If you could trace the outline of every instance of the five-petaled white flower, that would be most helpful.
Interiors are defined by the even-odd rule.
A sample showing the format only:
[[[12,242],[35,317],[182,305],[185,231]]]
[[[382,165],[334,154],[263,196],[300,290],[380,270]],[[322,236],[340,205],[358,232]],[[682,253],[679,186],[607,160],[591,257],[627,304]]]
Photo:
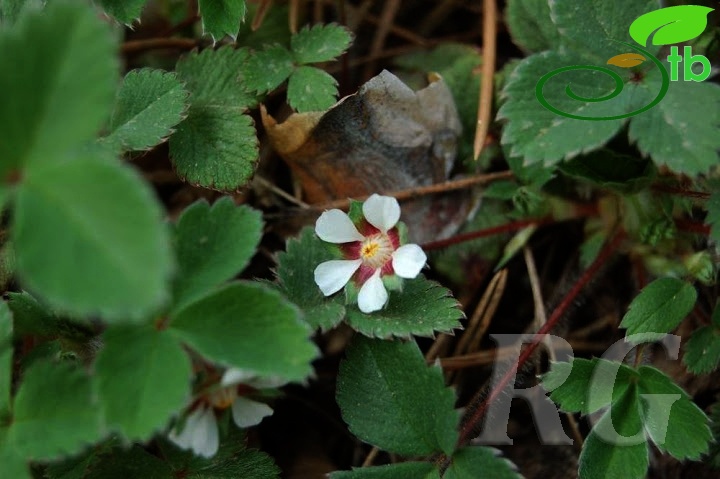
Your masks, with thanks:
[[[220,383],[221,387],[202,399],[196,407],[187,416],[182,430],[178,432],[174,429],[169,434],[169,439],[182,449],[190,449],[196,454],[208,458],[215,455],[219,447],[219,435],[215,410],[224,410],[232,406],[232,418],[239,428],[246,428],[259,424],[263,418],[272,414],[273,410],[268,405],[248,399],[242,394],[257,389],[275,388],[283,385],[287,382],[278,378],[261,378],[250,372],[232,367],[224,373]]]
[[[319,238],[325,241],[341,245],[341,249],[346,259],[326,261],[317,266],[314,272],[315,281],[325,296],[331,295],[342,289],[353,277],[357,285],[361,286],[358,295],[358,305],[361,312],[368,313],[382,309],[388,300],[388,294],[381,277],[394,274],[403,278],[415,278],[426,263],[427,257],[420,247],[415,244],[400,245],[400,240],[397,225],[400,215],[400,206],[395,198],[373,194],[362,205],[364,220],[355,225],[347,214],[337,209],[326,211],[317,219],[315,230]]]

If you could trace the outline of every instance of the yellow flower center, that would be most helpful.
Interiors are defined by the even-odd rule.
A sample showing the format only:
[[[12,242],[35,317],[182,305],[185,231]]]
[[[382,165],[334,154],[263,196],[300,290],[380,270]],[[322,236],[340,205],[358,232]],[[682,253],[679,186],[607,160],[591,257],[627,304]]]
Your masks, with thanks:
[[[373,268],[382,268],[387,262],[391,260],[392,254],[394,250],[389,237],[385,234],[379,234],[365,238],[360,249],[360,258],[364,264]]]
[[[237,387],[226,387],[213,391],[210,395],[210,402],[214,408],[222,410],[226,409],[232,405],[237,396]]]

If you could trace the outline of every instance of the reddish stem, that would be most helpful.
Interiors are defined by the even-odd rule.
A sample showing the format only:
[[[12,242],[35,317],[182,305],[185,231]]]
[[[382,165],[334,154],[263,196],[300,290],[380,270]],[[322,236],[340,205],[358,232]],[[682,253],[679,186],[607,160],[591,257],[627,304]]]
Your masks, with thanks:
[[[687,190],[680,188],[663,185],[653,185],[652,189],[656,191],[675,195],[680,196],[703,199],[707,199],[711,196],[710,193],[698,191],[691,190]]]
[[[538,225],[553,222],[552,218],[537,219],[521,220],[501,225],[479,230],[453,236],[449,238],[441,240],[429,242],[422,245],[423,250],[429,250],[440,249],[457,244],[480,238],[508,232],[516,231],[531,225]]]
[[[557,306],[548,320],[537,332],[536,339],[527,346],[520,355],[516,368],[510,368],[487,397],[472,413],[470,409],[465,417],[470,419],[465,420],[461,430],[457,446],[462,446],[468,443],[474,431],[484,416],[490,404],[498,398],[511,379],[515,377],[516,373],[528,360],[541,342],[542,335],[547,334],[558,322],[564,315],[577,296],[592,279],[603,265],[617,250],[625,235],[624,231],[620,231],[609,241],[605,245],[597,257],[577,281],[563,299],[561,303]],[[482,392],[480,390],[469,404],[477,404],[480,400]]]
[[[687,219],[675,219],[675,225],[680,231],[701,234],[706,236],[710,235],[711,230],[710,226],[700,222]]]

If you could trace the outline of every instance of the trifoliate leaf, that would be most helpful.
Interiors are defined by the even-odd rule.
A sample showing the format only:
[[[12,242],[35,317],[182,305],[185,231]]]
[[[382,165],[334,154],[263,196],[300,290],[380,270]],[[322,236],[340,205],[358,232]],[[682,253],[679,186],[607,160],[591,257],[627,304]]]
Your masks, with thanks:
[[[187,355],[179,343],[168,332],[157,330],[153,325],[143,326],[124,325],[110,328],[103,334],[104,345],[95,364],[100,398],[108,426],[122,433],[125,438],[132,440],[146,440],[156,431],[165,426],[169,419],[184,406],[190,394],[191,365]]]
[[[240,76],[243,87],[250,91],[255,91],[261,93],[273,90],[286,80],[293,71],[294,66],[291,54],[286,48],[280,45],[270,45],[261,50],[251,53],[241,71]]]
[[[416,279],[404,281],[402,290],[389,292],[389,301],[385,308],[371,314],[362,313],[356,305],[348,306],[347,321],[350,326],[357,331],[367,336],[380,338],[419,336],[431,336],[436,332],[448,332],[461,327],[459,320],[463,318],[464,314],[459,308],[459,303],[452,297],[451,292],[437,283],[420,276]]]
[[[638,384],[641,401],[641,411],[644,425],[651,439],[662,452],[667,452],[679,460],[689,459],[696,460],[703,454],[707,453],[712,435],[708,424],[709,420],[704,413],[681,388],[662,372],[650,366],[643,366],[639,368],[640,380]]]
[[[173,315],[169,330],[209,359],[222,364],[252,371],[259,374],[279,376],[291,380],[303,380],[312,370],[309,362],[317,355],[317,349],[309,339],[309,329],[299,318],[299,311],[280,294],[258,283],[239,282],[228,285],[189,305]]]
[[[0,178],[13,169],[28,163],[48,164],[58,162],[71,150],[94,138],[101,123],[108,115],[111,108],[117,73],[117,57],[109,29],[88,6],[80,2],[52,2],[42,11],[30,11],[11,29],[5,29],[0,34],[0,71],[7,73],[0,76],[0,91],[4,92],[0,107]]]
[[[683,362],[689,371],[696,375],[709,373],[716,369],[720,363],[720,330],[714,327],[706,326],[695,330],[690,338],[685,344],[685,352],[683,358]]]
[[[16,208],[12,233],[17,255],[17,269],[23,284],[52,306],[60,310],[83,316],[101,313],[104,319],[113,321],[139,317],[160,306],[168,297],[168,282],[172,264],[167,227],[161,222],[162,211],[149,188],[130,167],[105,159],[76,158],[73,162],[29,168],[16,196]]]
[[[486,477],[496,479],[523,479],[512,462],[499,456],[500,451],[486,447],[465,447],[458,450],[453,454],[451,464],[442,479],[476,479],[482,477]]]
[[[110,133],[102,140],[125,150],[143,150],[157,145],[173,132],[173,127],[182,121],[186,113],[188,93],[177,79],[176,74],[150,69],[133,70],[127,74],[118,92],[109,127]]]
[[[252,175],[258,154],[257,140],[252,119],[242,113],[256,103],[256,98],[244,88],[239,79],[241,69],[248,56],[248,51],[227,46],[216,50],[207,49],[199,53],[194,52],[180,60],[176,67],[179,78],[186,83],[186,88],[191,92],[189,116],[180,124],[170,140],[170,153],[178,175],[190,183],[223,191],[232,191],[245,184]]]
[[[697,296],[696,290],[690,283],[674,278],[667,277],[658,279],[647,285],[631,303],[628,311],[623,318],[620,327],[627,329],[627,340],[632,343],[639,343],[644,341],[642,333],[658,333],[662,334],[671,332],[693,309]],[[633,338],[637,334],[641,335]]]
[[[7,419],[10,412],[10,408],[12,384],[13,336],[13,320],[11,310],[4,301],[0,303],[0,418]]]
[[[521,47],[526,52],[534,53],[559,47],[560,37],[557,27],[552,20],[549,3],[547,0],[511,0],[507,3],[506,20],[514,43]]]
[[[417,456],[443,452],[449,455],[454,450],[457,437],[458,412],[454,408],[455,397],[451,389],[445,387],[443,376],[440,368],[427,365],[417,345],[412,341],[406,342],[371,339],[356,335],[347,351],[347,358],[341,363],[337,388],[337,402],[341,410],[343,418],[353,433],[361,439],[384,450],[410,456]]]
[[[140,17],[143,8],[147,0],[98,0],[97,2],[107,14],[112,16],[119,21],[127,25],[131,24]]]
[[[330,61],[343,54],[350,45],[352,39],[352,35],[349,30],[339,25],[333,24],[319,24],[312,27],[305,27],[291,37],[291,48],[295,61],[300,64],[305,64]]]
[[[226,34],[236,39],[241,23],[244,22],[247,9],[245,0],[199,0],[198,6],[201,17],[204,32],[210,34],[214,40],[221,40]]]
[[[231,198],[223,197],[215,202],[212,207],[204,200],[198,201],[185,209],[178,220],[175,230],[175,246],[179,270],[174,281],[174,307],[178,308],[209,292],[213,288],[230,279],[243,270],[253,255],[262,235],[262,221],[260,213],[246,206],[236,206]]]
[[[711,195],[706,204],[707,214],[705,222],[711,226],[710,236],[715,242],[720,242],[720,192],[716,192]]]
[[[602,149],[591,153],[577,157],[560,165],[560,170],[567,175],[589,182],[600,187],[610,189],[623,194],[631,194],[647,188],[656,176],[657,170],[652,162],[648,159],[642,159],[627,155],[619,154],[607,149]]]
[[[579,460],[579,479],[641,479],[645,478],[649,462],[649,449],[643,433],[636,386],[628,388],[624,393],[602,417],[592,430],[585,442]]]
[[[68,363],[55,364],[43,361],[39,361],[32,364],[26,371],[15,398],[12,423],[8,431],[7,442],[25,457],[37,460],[47,460],[76,453],[85,446],[98,440],[102,434],[100,410],[96,403],[90,378],[82,369]]]
[[[161,479],[172,479],[175,477],[172,473],[171,469],[167,463],[161,459],[151,454],[139,445],[135,445],[129,449],[125,449],[115,448],[111,454],[104,456],[90,469],[89,474],[83,479],[119,479],[138,478]]]
[[[337,81],[330,75],[324,71],[314,67],[306,66],[300,66],[290,76],[287,94],[289,105],[299,112],[320,111],[324,111],[331,107],[336,101],[337,93]]]
[[[330,473],[329,479],[440,479],[440,473],[436,466],[428,462],[404,462],[400,463],[381,466],[359,468],[355,468],[351,471],[338,471]]]
[[[630,138],[644,154],[650,155],[655,163],[665,165],[679,173],[690,175],[704,174],[720,161],[718,154],[720,147],[720,86],[710,82],[671,81],[668,92],[655,107],[639,115],[632,117],[628,134]],[[656,76],[650,77],[638,86],[647,90],[646,97],[653,95],[661,88]],[[697,111],[702,111],[703,115],[698,115]]]
[[[321,262],[336,259],[325,243],[319,240],[311,227],[305,227],[297,239],[290,238],[287,242],[286,251],[279,254],[277,260],[277,275],[280,291],[303,311],[305,321],[314,329],[328,330],[337,325],[343,318],[345,314],[345,308],[338,296],[326,298],[314,282],[314,270]]]
[[[621,363],[595,358],[591,360],[575,358],[569,362],[552,362],[550,371],[542,376],[542,384],[545,389],[551,392],[550,397],[564,412],[580,412],[585,415],[596,411],[618,400],[627,390],[633,378],[637,376],[636,372],[631,368]]]

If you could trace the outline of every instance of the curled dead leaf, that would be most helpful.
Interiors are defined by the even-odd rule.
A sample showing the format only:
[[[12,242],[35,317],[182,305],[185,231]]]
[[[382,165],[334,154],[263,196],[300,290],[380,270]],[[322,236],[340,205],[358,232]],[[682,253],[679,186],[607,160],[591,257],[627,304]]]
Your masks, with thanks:
[[[623,53],[625,54],[620,54],[613,57],[608,60],[606,64],[617,66],[623,68],[630,68],[638,65],[644,62],[646,59],[643,55],[636,53]]]

